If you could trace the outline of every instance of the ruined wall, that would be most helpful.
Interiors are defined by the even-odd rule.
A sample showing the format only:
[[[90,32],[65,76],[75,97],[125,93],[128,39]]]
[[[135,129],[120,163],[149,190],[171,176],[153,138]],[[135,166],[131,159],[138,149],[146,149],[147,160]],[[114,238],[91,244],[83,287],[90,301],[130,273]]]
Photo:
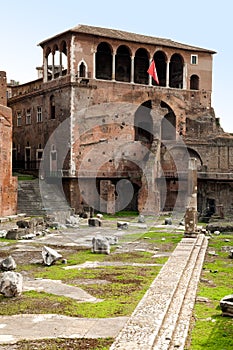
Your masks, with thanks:
[[[11,153],[12,145],[12,118],[11,109],[6,106],[6,73],[1,71],[0,74],[0,139],[0,167],[1,171],[0,176],[0,216],[4,216],[11,215],[16,213],[17,199],[17,182],[15,177],[12,177],[12,151]]]

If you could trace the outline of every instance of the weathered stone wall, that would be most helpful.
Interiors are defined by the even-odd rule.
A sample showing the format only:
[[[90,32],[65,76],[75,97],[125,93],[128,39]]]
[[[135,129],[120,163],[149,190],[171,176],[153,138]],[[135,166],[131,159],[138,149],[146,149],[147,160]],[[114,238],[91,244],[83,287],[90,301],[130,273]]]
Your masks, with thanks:
[[[12,116],[11,109],[6,106],[6,73],[1,71],[0,74],[0,167],[1,171],[0,176],[0,216],[4,216],[11,215],[16,213],[17,195],[17,182],[15,177],[12,177],[12,151],[11,153],[12,145]]]

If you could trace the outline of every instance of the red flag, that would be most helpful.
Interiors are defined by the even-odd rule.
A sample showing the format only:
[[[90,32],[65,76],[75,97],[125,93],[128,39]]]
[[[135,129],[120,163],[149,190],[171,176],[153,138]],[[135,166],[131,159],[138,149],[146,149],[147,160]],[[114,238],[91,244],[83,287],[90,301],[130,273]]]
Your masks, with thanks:
[[[159,86],[159,82],[157,73],[155,63],[153,59],[152,61],[149,68],[148,67],[147,73],[152,76],[152,77]]]

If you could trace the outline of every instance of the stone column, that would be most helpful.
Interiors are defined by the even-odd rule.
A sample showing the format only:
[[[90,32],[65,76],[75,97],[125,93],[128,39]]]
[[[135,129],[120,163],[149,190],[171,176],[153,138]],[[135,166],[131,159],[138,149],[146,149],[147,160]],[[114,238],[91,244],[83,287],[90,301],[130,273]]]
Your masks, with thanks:
[[[47,82],[48,80],[48,56],[44,55],[43,71],[43,82]]]
[[[93,51],[93,73],[92,78],[95,79],[96,77],[96,53],[97,52]]]
[[[115,81],[115,61],[116,53],[114,50],[112,57],[112,80]]]
[[[131,83],[134,83],[134,56],[132,56],[131,59]]]
[[[59,54],[60,54],[59,58],[60,60],[59,65],[60,67],[59,70],[60,68],[59,75],[62,76],[62,53],[60,50]]]
[[[55,52],[52,52],[52,79],[54,79],[55,69]]]
[[[188,201],[186,209],[185,218],[185,234],[184,232],[185,237],[196,237],[197,233],[197,162],[196,158],[191,158],[189,159],[188,172]]]
[[[103,212],[110,214],[114,214],[116,209],[115,206],[115,185],[111,183],[111,180],[101,180],[100,183],[100,211]]]
[[[166,71],[166,87],[169,87],[169,68],[170,62],[167,62]]]

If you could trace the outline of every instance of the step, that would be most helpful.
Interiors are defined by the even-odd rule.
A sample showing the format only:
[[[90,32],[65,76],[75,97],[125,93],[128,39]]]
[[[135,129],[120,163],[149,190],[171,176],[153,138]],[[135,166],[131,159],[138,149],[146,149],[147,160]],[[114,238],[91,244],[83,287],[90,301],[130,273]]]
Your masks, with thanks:
[[[119,334],[115,341],[110,348],[110,350],[154,350],[167,349],[170,345],[182,307],[188,285],[191,279],[201,247],[206,238],[201,234],[196,238],[184,238],[177,246],[175,250],[156,278],[152,283],[149,289],[136,308],[126,325]],[[194,283],[198,284],[198,280]]]

